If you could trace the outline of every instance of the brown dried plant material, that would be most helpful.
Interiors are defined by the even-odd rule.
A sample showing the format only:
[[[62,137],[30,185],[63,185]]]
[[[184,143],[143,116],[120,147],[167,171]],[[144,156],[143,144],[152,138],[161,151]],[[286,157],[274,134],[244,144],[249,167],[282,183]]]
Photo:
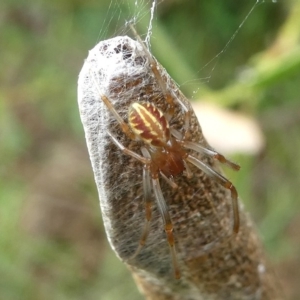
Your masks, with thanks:
[[[184,174],[176,177],[175,181],[179,188],[173,189],[161,179],[162,191],[167,203],[174,227],[177,253],[181,275],[180,281],[174,278],[171,258],[162,220],[154,202],[150,233],[145,245],[137,256],[130,259],[137,249],[145,220],[142,177],[143,167],[139,161],[121,152],[112,141],[108,133],[109,130],[126,148],[141,154],[141,143],[131,140],[123,133],[114,117],[101,100],[99,91],[109,99],[126,123],[129,105],[133,102],[150,102],[164,112],[168,111],[169,107],[163,96],[161,89],[150,67],[147,54],[139,42],[124,36],[100,42],[95,48],[91,50],[79,76],[78,89],[78,98],[81,118],[84,126],[87,144],[99,194],[102,213],[108,239],[117,256],[127,265],[132,272],[139,288],[147,299],[187,299],[191,300],[202,299],[252,299],[280,299],[275,292],[273,280],[264,257],[260,242],[246,213],[240,208],[240,232],[231,239],[233,218],[230,193],[203,172],[191,166],[193,176],[189,179]],[[159,64],[159,70],[167,86],[190,109],[190,140],[208,146],[196,117],[189,103],[163,68]],[[176,101],[175,110],[169,125],[180,131],[184,123],[182,108]],[[194,156],[220,172],[219,168],[213,159],[198,154]]]

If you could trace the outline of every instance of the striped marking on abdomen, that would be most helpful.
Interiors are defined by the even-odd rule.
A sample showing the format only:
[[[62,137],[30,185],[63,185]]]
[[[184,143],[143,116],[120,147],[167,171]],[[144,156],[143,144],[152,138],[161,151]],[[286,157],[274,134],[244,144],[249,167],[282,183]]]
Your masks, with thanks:
[[[128,118],[130,127],[135,134],[146,143],[156,146],[162,147],[162,146],[166,145],[170,137],[169,125],[165,117],[161,111],[156,107],[152,104],[148,103],[139,104],[141,103],[133,102],[129,109],[129,114]]]

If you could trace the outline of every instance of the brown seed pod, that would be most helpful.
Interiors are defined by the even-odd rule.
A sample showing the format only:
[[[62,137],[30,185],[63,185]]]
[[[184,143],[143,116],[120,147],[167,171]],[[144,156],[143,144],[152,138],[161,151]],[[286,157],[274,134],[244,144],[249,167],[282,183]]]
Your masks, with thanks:
[[[128,37],[122,36],[101,42],[91,50],[79,76],[78,97],[81,118],[84,126],[88,148],[100,197],[100,203],[108,239],[112,247],[121,260],[125,262],[133,272],[139,286],[148,299],[278,299],[270,296],[271,290],[267,280],[266,266],[259,242],[246,215],[241,211],[239,234],[239,221],[236,190],[230,182],[220,174],[216,161],[224,163],[235,169],[238,167],[210,148],[202,134],[201,128],[190,104],[164,69],[159,65],[139,39],[135,41]],[[173,160],[169,159],[172,155],[182,160],[184,167],[180,172],[172,171]],[[165,159],[169,163],[170,167],[162,167]],[[174,279],[172,265],[177,278],[181,276],[180,280]],[[132,110],[140,119],[133,119]],[[162,128],[163,133],[159,136],[159,129],[153,128]],[[160,138],[152,138],[156,133]]]

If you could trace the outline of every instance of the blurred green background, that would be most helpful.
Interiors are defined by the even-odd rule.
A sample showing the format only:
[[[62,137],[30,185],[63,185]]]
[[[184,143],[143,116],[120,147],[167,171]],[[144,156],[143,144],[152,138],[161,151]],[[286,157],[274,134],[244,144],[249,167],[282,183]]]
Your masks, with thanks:
[[[149,16],[149,3],[143,1],[136,7],[133,0],[120,1],[78,0],[35,0],[27,1],[5,0],[1,2],[0,23],[0,158],[0,299],[106,299],[142,299],[126,269],[109,248],[103,228],[96,190],[86,148],[77,105],[77,76],[88,52],[99,40],[125,33],[124,21],[137,16],[137,30],[145,37]],[[205,99],[245,114],[258,121],[265,135],[266,147],[256,156],[237,155],[234,159],[241,164],[242,170],[237,174],[228,175],[236,185],[247,209],[251,214],[263,239],[268,256],[281,280],[287,299],[300,299],[300,237],[298,230],[300,223],[300,102],[299,98],[300,66],[300,0],[260,1],[234,39],[222,53],[218,55],[245,19],[256,1],[220,0],[203,1],[195,0],[166,0],[156,9],[153,27],[152,49],[157,58],[182,87],[187,96],[195,99]]]

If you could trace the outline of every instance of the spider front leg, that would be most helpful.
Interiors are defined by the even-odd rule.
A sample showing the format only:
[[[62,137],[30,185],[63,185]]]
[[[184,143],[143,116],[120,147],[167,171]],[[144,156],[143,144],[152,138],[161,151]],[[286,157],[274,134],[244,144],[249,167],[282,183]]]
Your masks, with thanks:
[[[237,234],[239,230],[239,226],[240,222],[239,218],[238,197],[238,195],[236,189],[232,183],[223,176],[201,161],[194,157],[188,154],[187,161],[191,163],[208,175],[217,182],[227,189],[230,190],[231,194],[233,213],[233,232]]]
[[[165,81],[159,70],[157,61],[155,60],[146,46],[137,32],[132,24],[129,25],[129,26],[135,37],[142,47],[148,59],[150,67],[160,88],[165,99],[170,106],[169,117],[168,119],[174,115],[175,105],[175,101],[180,105],[184,112],[184,123],[183,127],[185,131],[185,137],[186,137],[188,133],[190,116],[190,111],[183,101],[177,97],[175,93],[170,90]]]

